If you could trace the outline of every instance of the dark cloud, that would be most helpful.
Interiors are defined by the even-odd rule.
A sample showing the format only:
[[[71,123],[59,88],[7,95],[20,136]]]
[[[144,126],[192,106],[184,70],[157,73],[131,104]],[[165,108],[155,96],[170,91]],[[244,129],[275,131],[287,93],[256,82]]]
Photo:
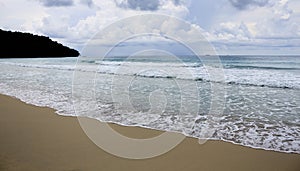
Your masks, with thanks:
[[[260,6],[258,7],[266,6],[269,2],[269,0],[229,0],[232,5],[236,8],[240,10],[243,10],[249,8],[247,7],[256,6]]]
[[[53,7],[68,6],[72,6],[74,4],[73,0],[39,0],[44,6],[49,7]]]
[[[86,5],[91,8],[95,5],[94,4],[93,0],[80,0],[80,3]]]
[[[154,11],[157,10],[160,4],[160,1],[158,0],[125,0],[121,1],[119,0],[115,0],[117,6],[123,8],[128,8],[136,10],[150,11]]]
[[[172,0],[175,5],[179,5],[184,4],[183,0]]]

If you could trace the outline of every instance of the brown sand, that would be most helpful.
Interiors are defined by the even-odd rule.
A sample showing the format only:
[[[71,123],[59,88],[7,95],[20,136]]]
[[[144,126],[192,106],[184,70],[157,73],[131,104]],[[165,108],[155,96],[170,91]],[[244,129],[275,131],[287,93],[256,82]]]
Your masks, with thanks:
[[[0,95],[0,170],[10,171],[14,170],[31,171],[39,170],[68,171],[106,170],[104,171],[117,170],[181,170],[193,170],[197,171],[204,170],[231,170],[261,170],[300,171],[300,155],[254,149],[219,141],[209,141],[203,145],[199,145],[196,139],[190,138],[186,138],[182,143],[172,150],[165,154],[155,158],[140,160],[135,160],[120,158],[107,153],[92,143],[82,130],[76,117],[65,117],[55,114],[53,109],[32,106],[7,96]],[[132,137],[154,136],[162,132],[134,127],[126,127],[113,125],[114,129]]]

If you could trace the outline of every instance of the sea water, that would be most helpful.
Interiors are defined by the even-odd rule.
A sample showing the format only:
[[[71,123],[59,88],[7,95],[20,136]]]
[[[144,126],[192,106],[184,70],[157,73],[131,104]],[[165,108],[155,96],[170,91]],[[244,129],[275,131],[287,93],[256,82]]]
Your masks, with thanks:
[[[212,126],[210,120],[214,121],[212,134],[209,139],[228,141],[246,146],[284,152],[300,153],[300,56],[220,56],[221,66],[215,65],[205,66],[202,61],[207,61],[211,64],[218,61],[211,60],[210,56],[201,57],[201,61],[195,56],[185,56],[179,57],[179,61],[170,60],[163,58],[139,57],[135,58],[119,57],[100,59],[94,59],[86,57],[80,60],[81,67],[76,66],[77,58],[54,58],[16,59],[0,59],[0,93],[18,98],[27,103],[54,108],[61,115],[74,116],[81,115],[107,122],[111,122],[131,126],[138,126],[156,129],[180,132],[188,136],[202,138],[201,130]],[[210,114],[214,92],[213,85],[223,91],[222,112],[215,115]],[[81,89],[84,92],[90,92],[96,102],[96,106],[91,106],[95,113],[82,112],[90,110],[89,101],[85,101],[83,97],[88,94],[80,94]],[[209,72],[220,72],[224,77],[223,82],[213,77]],[[80,112],[75,112],[74,101],[80,100],[80,104],[77,108]],[[91,83],[84,82],[85,78],[93,78]],[[80,74],[80,78],[74,78],[75,71]],[[78,88],[74,94],[74,89]]]

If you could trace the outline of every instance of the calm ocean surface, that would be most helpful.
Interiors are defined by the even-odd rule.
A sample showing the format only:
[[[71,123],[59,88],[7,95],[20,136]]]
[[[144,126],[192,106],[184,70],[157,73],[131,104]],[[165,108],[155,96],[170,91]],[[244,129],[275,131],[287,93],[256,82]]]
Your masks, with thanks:
[[[199,59],[195,57],[187,56],[174,61],[166,58],[137,57],[133,58],[117,57],[111,57],[104,60],[97,60],[86,57],[80,60],[80,67],[76,67],[77,58],[0,59],[0,93],[16,97],[27,103],[39,106],[46,106],[56,109],[59,115],[83,115],[103,121],[118,123],[123,125],[138,126],[162,130],[177,131],[189,136],[201,138],[203,129],[214,127],[210,139],[214,139],[228,141],[246,146],[278,151],[300,153],[300,56],[220,56],[222,67],[215,65],[218,61],[211,60],[210,56],[206,56]],[[222,107],[222,112],[211,115],[213,96],[216,90],[220,91],[224,100],[217,98],[218,106]],[[90,106],[86,96],[93,96],[96,102],[96,106]],[[223,81],[210,75],[212,72],[222,75],[224,79]],[[75,114],[73,103],[75,101],[80,103]],[[96,112],[92,114],[87,113],[91,108]],[[209,68],[201,63],[210,63]],[[73,78],[75,70],[78,76]]]

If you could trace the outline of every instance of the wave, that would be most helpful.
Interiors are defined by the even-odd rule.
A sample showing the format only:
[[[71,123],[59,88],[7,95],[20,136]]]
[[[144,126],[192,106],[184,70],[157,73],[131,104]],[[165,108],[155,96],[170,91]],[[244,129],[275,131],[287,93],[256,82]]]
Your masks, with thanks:
[[[233,84],[238,85],[252,86],[263,87],[275,88],[290,89],[299,89],[291,86],[272,85],[262,84],[256,84],[246,83],[242,83],[231,81],[228,82],[226,82],[226,84],[231,85]]]
[[[261,66],[245,65],[226,65],[226,68],[230,68],[245,69],[255,69],[270,70],[300,70],[300,68],[290,67],[275,67]]]
[[[228,120],[226,116],[220,119],[216,132],[207,140],[219,140],[229,142],[231,143],[253,148],[276,151],[288,153],[293,153],[300,154],[299,147],[299,139],[295,139],[294,135],[298,135],[297,128],[293,129],[289,128],[286,124],[267,124],[262,128],[260,127],[258,122],[253,121],[252,125],[247,125],[242,119],[238,120]],[[206,127],[208,119],[206,115],[202,115],[192,119],[195,123],[191,122],[187,128],[182,127],[176,128],[175,125],[179,126],[180,121],[176,122],[172,117],[172,115],[165,117],[163,121],[157,116],[153,116],[154,120],[158,125],[153,125],[149,124],[149,118],[152,114],[140,113],[128,113],[121,115],[114,111],[109,111],[109,116],[103,116],[99,117],[86,115],[86,117],[109,123],[114,123],[125,126],[136,126],[144,128],[156,129],[156,130],[176,132],[184,134],[186,136],[196,138],[201,138],[203,135],[197,134],[202,132],[200,127]],[[29,104],[44,107],[49,107],[55,109],[57,114],[65,116],[80,116],[75,113],[71,102],[66,102],[56,99],[59,101],[50,101],[45,94],[32,92],[27,95],[21,95],[25,92],[21,90],[8,90],[0,89],[0,93],[15,97]],[[100,105],[100,110],[106,110],[110,105]],[[277,137],[287,137],[284,139]],[[194,127],[190,128],[191,124]],[[248,132],[244,130],[250,130]]]
[[[151,78],[158,78],[173,79],[194,81],[198,81],[216,83],[222,83],[228,85],[241,85],[245,86],[266,87],[270,88],[291,89],[300,89],[300,85],[298,80],[292,76],[288,76],[293,80],[282,81],[279,75],[277,79],[271,80],[268,78],[262,78],[266,73],[257,74],[251,77],[241,79],[245,73],[235,67],[231,68],[225,68],[224,71],[225,77],[226,77],[224,81],[213,80],[206,71],[207,67],[200,66],[192,62],[189,66],[180,64],[175,64],[171,65],[170,63],[158,64],[153,65],[152,63],[146,65],[152,65],[163,69],[167,67],[172,67],[177,69],[178,73],[172,74],[157,72],[154,70],[149,70],[146,72],[139,73],[139,72],[133,70],[128,72],[118,72],[118,67],[124,63],[116,62],[98,62],[92,62],[98,65],[85,65],[78,67],[71,65],[49,65],[31,64],[8,62],[1,62],[1,64],[12,65],[22,67],[49,69],[62,70],[88,72],[96,72],[100,74],[122,75],[138,77]],[[134,63],[134,65],[130,62],[124,64],[125,66],[129,68],[139,67],[143,68],[144,63]],[[189,71],[193,72],[186,75],[181,75],[180,72],[181,72],[180,67],[190,67]],[[217,70],[221,68],[210,68]],[[268,67],[259,67],[262,68],[270,68]],[[99,68],[99,65],[104,66]],[[265,79],[262,81],[260,80]]]

